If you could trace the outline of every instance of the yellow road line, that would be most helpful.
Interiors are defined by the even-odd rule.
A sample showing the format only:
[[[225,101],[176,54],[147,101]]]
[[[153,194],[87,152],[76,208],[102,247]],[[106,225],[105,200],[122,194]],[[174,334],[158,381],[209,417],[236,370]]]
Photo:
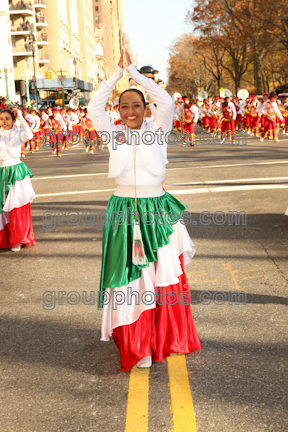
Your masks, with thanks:
[[[138,369],[135,365],[130,372],[130,378],[128,395],[125,432],[148,432],[148,404],[149,382],[149,368]]]
[[[169,383],[171,399],[171,407],[173,419],[173,432],[196,432],[196,423],[194,411],[188,377],[188,373],[186,365],[185,355],[176,355],[178,354],[167,357],[169,379]]]

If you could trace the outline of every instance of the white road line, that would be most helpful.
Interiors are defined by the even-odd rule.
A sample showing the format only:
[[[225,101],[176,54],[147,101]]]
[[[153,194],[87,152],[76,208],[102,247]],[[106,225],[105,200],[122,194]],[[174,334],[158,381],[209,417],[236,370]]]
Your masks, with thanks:
[[[224,192],[235,191],[252,190],[275,189],[281,189],[288,188],[288,182],[287,184],[265,185],[246,185],[240,186],[220,187],[206,188],[196,189],[174,190],[169,190],[168,192],[174,195],[183,194],[194,194],[214,192]],[[115,189],[91,190],[77,191],[67,192],[63,192],[47,194],[40,194],[36,196],[36,198],[57,196],[66,195],[72,195],[93,193],[110,192],[117,190]]]
[[[272,177],[268,178],[257,178],[243,179],[223,180],[208,181],[200,182],[195,182],[187,183],[189,182],[179,183],[167,183],[167,186],[176,186],[187,185],[185,186],[194,185],[202,185],[200,184],[207,185],[212,184],[233,183],[248,182],[259,181],[284,180],[288,180],[288,177]]]
[[[83,177],[93,176],[106,175],[106,177],[108,173],[106,172],[104,173],[96,173],[82,174],[64,175],[58,176],[40,177],[34,177],[30,180],[44,180],[51,179],[66,178]]]
[[[109,192],[117,190],[115,189],[106,189],[102,190],[93,190],[77,191],[67,192],[63,192],[48,194],[40,194],[36,195],[36,198],[47,197],[68,195],[72,195],[92,193]]]
[[[265,185],[245,185],[241,186],[221,187],[206,188],[198,189],[173,190],[167,191],[173,195],[192,194],[212,192],[223,192],[251,190],[255,190],[276,189],[284,189],[288,188],[288,182],[287,184]]]
[[[190,167],[172,168],[168,168],[167,171],[199,168],[216,168],[240,166],[250,165],[273,164],[284,163],[288,163],[288,161],[282,161],[280,162],[268,162],[252,164],[241,164],[206,166]],[[211,181],[205,182],[194,182],[190,184],[202,184],[219,183],[232,182],[249,181],[272,180],[286,180],[288,177],[276,177],[272,178],[258,178],[250,179],[228,180]],[[61,176],[33,177],[32,180],[43,180],[50,179],[65,178],[69,178],[85,176],[93,176],[106,175],[109,173],[107,172],[103,173],[79,174],[65,175]],[[178,183],[174,185],[184,185],[188,182],[184,183]]]
[[[268,161],[270,162],[259,162],[243,164],[239,164],[219,165],[215,165],[209,166],[211,165],[199,166],[195,166],[183,167],[171,168],[167,168],[167,171],[177,170],[190,169],[194,169],[213,168],[225,168],[223,167],[233,168],[239,166],[251,166],[260,165],[279,164],[288,164],[288,161],[272,161],[274,162]]]

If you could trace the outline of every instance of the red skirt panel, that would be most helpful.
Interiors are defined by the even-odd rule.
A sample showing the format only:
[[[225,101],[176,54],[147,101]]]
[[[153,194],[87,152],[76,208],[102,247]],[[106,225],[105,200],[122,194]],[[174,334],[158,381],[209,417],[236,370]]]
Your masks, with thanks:
[[[35,245],[36,243],[32,225],[31,208],[31,204],[29,203],[19,208],[15,208],[10,212],[8,213],[9,221],[0,232],[0,249],[10,248],[18,243],[27,246]]]
[[[156,294],[158,291],[158,300],[156,304],[156,309],[147,310],[141,314],[138,320],[132,324],[118,327],[113,329],[113,338],[120,352],[121,362],[121,371],[129,371],[142,358],[151,354],[154,361],[161,361],[172,353],[178,353],[187,354],[202,348],[191,313],[190,306],[190,291],[188,282],[183,267],[183,257],[181,254],[180,260],[183,273],[179,278],[179,283],[165,287],[155,288]],[[169,291],[177,294],[179,299],[181,291],[183,299],[182,303],[189,303],[184,305],[179,301],[175,302],[173,299],[177,298],[174,294],[166,295]],[[182,292],[186,292],[185,296]]]

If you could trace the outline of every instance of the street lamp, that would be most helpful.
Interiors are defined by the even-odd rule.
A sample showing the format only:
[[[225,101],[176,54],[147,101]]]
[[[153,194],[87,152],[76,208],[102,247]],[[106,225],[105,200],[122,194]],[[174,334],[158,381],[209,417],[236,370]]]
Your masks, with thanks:
[[[74,56],[73,63],[73,64],[75,68],[75,72],[74,83],[74,87],[76,88],[77,71],[77,61],[75,57]]]
[[[6,104],[11,104],[11,102],[9,94],[9,90],[8,75],[11,71],[10,67],[9,69],[6,63],[5,65],[4,63],[3,68],[5,77],[6,87],[6,96],[5,100]]]
[[[35,99],[36,109],[38,109],[38,103],[37,86],[36,72],[35,63],[35,49],[34,44],[35,40],[35,36],[32,30],[31,29],[30,36],[30,43],[32,46],[33,65],[34,75],[33,79],[35,90],[34,88],[35,94]]]

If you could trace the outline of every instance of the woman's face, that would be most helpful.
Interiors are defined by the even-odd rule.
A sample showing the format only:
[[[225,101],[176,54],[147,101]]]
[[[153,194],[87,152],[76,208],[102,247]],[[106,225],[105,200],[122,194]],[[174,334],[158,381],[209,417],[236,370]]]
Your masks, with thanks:
[[[0,128],[1,126],[4,130],[8,130],[12,128],[14,123],[10,114],[6,112],[4,112],[0,114]]]
[[[127,92],[121,97],[121,101],[119,111],[121,119],[126,125],[132,129],[140,129],[143,121],[145,110],[141,96],[135,92]]]

